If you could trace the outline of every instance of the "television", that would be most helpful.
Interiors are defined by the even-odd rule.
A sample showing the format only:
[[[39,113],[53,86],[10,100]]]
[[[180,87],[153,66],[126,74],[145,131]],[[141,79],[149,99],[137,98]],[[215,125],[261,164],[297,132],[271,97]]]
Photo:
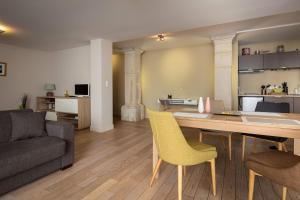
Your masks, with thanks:
[[[75,96],[88,96],[90,95],[90,91],[89,84],[75,84]]]

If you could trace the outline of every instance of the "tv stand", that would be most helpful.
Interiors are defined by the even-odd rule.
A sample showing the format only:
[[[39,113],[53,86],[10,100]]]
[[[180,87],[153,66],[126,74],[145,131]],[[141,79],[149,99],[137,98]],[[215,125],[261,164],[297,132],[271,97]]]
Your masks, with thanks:
[[[47,111],[46,119],[56,121],[68,121],[74,124],[75,128],[79,130],[82,129],[89,128],[91,123],[91,114],[90,101],[90,97],[37,97],[37,111]]]

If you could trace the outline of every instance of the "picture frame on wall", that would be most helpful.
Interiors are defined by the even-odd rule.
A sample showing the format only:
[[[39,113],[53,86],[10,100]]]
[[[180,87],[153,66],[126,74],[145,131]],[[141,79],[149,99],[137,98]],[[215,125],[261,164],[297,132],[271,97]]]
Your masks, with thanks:
[[[0,63],[0,76],[6,76],[7,74],[7,63],[1,62]]]

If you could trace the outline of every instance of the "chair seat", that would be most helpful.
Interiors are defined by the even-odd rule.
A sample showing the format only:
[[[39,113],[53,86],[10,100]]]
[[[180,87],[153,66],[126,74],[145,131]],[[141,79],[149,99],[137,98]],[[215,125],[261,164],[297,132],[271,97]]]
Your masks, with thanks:
[[[246,163],[247,167],[252,170],[261,175],[282,185],[294,188],[295,190],[300,191],[300,157],[285,152],[275,151],[267,152],[252,154],[248,157]]]
[[[281,137],[269,136],[263,135],[247,134],[241,134],[245,136],[253,137],[266,140],[277,142],[284,142],[288,140],[288,138]]]
[[[206,144],[200,142],[196,139],[188,139],[187,141],[190,146],[194,149],[198,151],[206,152],[207,151],[216,151],[216,147]]]
[[[187,142],[191,148],[195,150],[191,155],[190,153],[188,157],[187,155],[184,160],[183,159],[181,163],[178,164],[185,166],[197,165],[198,164],[211,160],[217,157],[217,154],[216,147],[199,142],[197,139],[188,139]],[[175,164],[177,163],[174,163],[170,162],[170,163]]]

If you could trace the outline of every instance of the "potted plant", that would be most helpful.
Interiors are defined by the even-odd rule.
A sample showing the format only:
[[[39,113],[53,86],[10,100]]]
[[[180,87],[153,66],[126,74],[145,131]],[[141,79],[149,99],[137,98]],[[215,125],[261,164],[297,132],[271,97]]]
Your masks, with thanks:
[[[21,99],[21,104],[19,106],[20,111],[21,110],[26,109],[27,105],[28,95],[26,94],[24,94]]]

